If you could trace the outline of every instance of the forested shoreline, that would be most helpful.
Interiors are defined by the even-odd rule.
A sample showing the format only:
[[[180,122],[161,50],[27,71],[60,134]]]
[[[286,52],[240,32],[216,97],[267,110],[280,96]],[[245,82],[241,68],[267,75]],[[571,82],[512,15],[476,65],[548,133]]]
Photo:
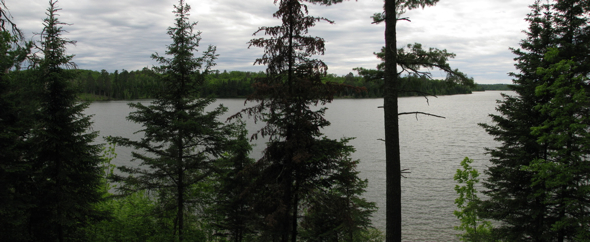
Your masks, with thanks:
[[[80,93],[79,96],[82,101],[150,99],[154,97],[154,90],[158,90],[162,86],[158,82],[158,74],[147,68],[140,70],[131,71],[123,70],[110,73],[105,70],[100,71],[84,70],[70,70],[77,73],[77,77],[73,81]],[[253,84],[259,79],[267,76],[264,72],[223,71],[215,70],[210,74],[206,76],[201,90],[200,95],[207,96],[212,95],[218,98],[245,98],[254,92]],[[439,95],[470,94],[474,91],[497,90],[510,90],[506,84],[479,84],[474,88],[466,86],[449,84],[447,81],[413,76],[407,76],[400,79],[401,85],[407,91],[401,92],[399,96],[404,97],[408,96]],[[363,76],[355,75],[352,72],[346,75],[340,76],[330,73],[321,79],[325,82],[333,82],[363,89],[361,90],[345,90],[336,94],[335,98],[383,98],[383,81],[367,81]]]

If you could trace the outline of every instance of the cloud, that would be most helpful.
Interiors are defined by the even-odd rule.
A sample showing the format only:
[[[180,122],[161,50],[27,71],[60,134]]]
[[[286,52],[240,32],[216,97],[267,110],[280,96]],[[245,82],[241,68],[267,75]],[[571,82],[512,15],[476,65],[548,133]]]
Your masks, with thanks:
[[[529,0],[455,0],[442,1],[435,6],[409,11],[405,14],[412,22],[401,21],[398,25],[398,46],[416,42],[424,46],[445,49],[458,55],[451,62],[453,66],[472,76],[480,83],[510,83],[508,72],[514,71],[512,54],[508,47],[518,47],[519,41],[525,36],[520,32],[528,27],[524,19],[528,11]],[[173,0],[60,0],[57,5],[64,10],[59,12],[61,21],[74,25],[63,26],[69,32],[63,36],[77,41],[77,45],[68,47],[68,52],[76,55],[75,62],[84,69],[113,71],[123,69],[134,70],[155,64],[150,57],[155,52],[163,54],[170,41],[166,28],[174,24],[173,4],[178,4]],[[195,29],[202,32],[201,50],[205,50],[208,45],[216,45],[219,56],[216,69],[225,70],[261,71],[266,67],[252,65],[255,59],[262,55],[263,50],[255,47],[248,48],[248,41],[264,35],[251,36],[259,27],[279,25],[281,21],[271,16],[277,9],[272,0],[187,0],[192,7],[190,20],[199,22]],[[371,23],[370,15],[382,11],[383,0],[348,1],[327,7],[308,3],[310,15],[323,17],[333,20],[336,24],[319,23],[310,31],[309,35],[323,37],[326,42],[326,54],[318,57],[328,64],[330,73],[345,75],[355,67],[374,68],[380,61],[372,55],[384,45],[384,24],[376,25]],[[29,38],[39,39],[32,35],[41,31],[47,5],[46,1],[20,0],[7,3],[16,23]]]

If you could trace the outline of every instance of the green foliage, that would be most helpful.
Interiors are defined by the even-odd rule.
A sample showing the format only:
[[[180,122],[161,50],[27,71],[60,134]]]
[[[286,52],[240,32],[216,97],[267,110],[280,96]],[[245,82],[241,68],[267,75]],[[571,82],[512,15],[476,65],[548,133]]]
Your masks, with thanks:
[[[157,237],[161,232],[155,216],[152,215],[156,205],[149,198],[146,192],[138,192],[122,198],[112,198],[107,201],[100,203],[97,208],[104,211],[110,211],[112,214],[112,218],[108,220],[98,222],[86,229],[86,231],[89,241],[156,241],[154,237]]]
[[[365,230],[359,232],[361,233],[355,234],[353,241],[366,242],[382,242],[386,240],[385,236],[383,232],[375,228],[368,228]]]
[[[108,182],[113,173],[115,166],[110,162],[117,156],[114,144],[110,144],[102,148],[101,164],[100,165],[103,177],[102,184],[98,189],[106,199],[94,205],[96,210],[110,213],[110,218],[104,220],[94,221],[87,227],[83,229],[86,235],[86,241],[92,242],[131,241],[173,241],[174,239],[169,237],[168,230],[164,224],[171,224],[170,221],[163,220],[153,212],[157,210],[158,204],[148,192],[144,191],[139,191],[126,196],[115,196],[109,192],[115,186]],[[196,236],[191,236],[189,241],[206,241],[203,232],[197,229],[192,228],[188,232]]]
[[[477,191],[475,186],[479,181],[479,172],[471,167],[470,164],[474,161],[467,157],[460,163],[464,170],[458,169],[453,179],[458,183],[463,185],[456,185],[454,189],[458,193],[459,197],[454,201],[459,210],[455,210],[453,214],[460,220],[461,225],[453,227],[457,230],[464,231],[464,233],[457,236],[463,241],[487,241],[490,239],[492,226],[491,227],[491,222],[479,218],[478,213],[481,213],[478,206],[480,201],[477,195]]]
[[[169,236],[168,227],[172,222],[161,217],[154,213],[157,209],[158,204],[148,192],[144,191],[139,191],[132,193],[127,196],[116,196],[109,192],[115,186],[108,181],[113,174],[115,167],[111,162],[116,156],[114,144],[110,144],[102,148],[101,164],[100,165],[103,177],[102,184],[98,189],[106,200],[98,203],[94,205],[96,210],[110,213],[109,218],[104,220],[92,221],[88,227],[84,228],[86,237],[86,241],[92,242],[139,241],[137,242],[150,241],[172,241],[175,239]],[[200,230],[195,228],[191,228],[186,232],[191,234],[189,241],[206,241],[205,234]]]
[[[552,97],[548,102],[539,104],[535,107],[542,113],[550,117],[539,126],[532,128],[532,133],[539,136],[538,142],[548,144],[548,155],[542,159],[535,159],[529,165],[522,168],[535,173],[531,184],[544,187],[547,195],[542,197],[544,203],[550,207],[549,213],[557,214],[559,218],[551,224],[551,229],[556,232],[567,231],[564,237],[583,242],[590,239],[590,231],[585,224],[590,223],[590,217],[584,212],[589,205],[588,200],[590,196],[590,186],[587,182],[590,174],[590,163],[588,159],[590,140],[590,134],[587,129],[590,124],[588,103],[590,103],[587,88],[588,77],[579,73],[581,65],[572,60],[563,59],[547,68],[538,68],[537,73],[547,79],[552,80],[552,83],[545,83],[536,87],[536,95],[541,96],[548,96]],[[559,56],[559,50],[555,48],[550,48],[545,57],[550,62]]]

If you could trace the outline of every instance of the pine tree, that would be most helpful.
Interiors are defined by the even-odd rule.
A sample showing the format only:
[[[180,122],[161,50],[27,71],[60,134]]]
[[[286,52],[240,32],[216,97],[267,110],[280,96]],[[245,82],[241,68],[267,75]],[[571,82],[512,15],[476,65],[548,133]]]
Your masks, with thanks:
[[[337,187],[336,177],[336,170],[354,169],[347,157],[349,149],[343,142],[323,138],[320,129],[330,124],[324,117],[325,107],[313,111],[311,106],[331,102],[335,94],[344,89],[344,85],[322,82],[322,77],[326,76],[327,66],[322,60],[311,59],[311,55],[324,54],[324,39],[317,37],[308,36],[308,30],[320,21],[332,22],[324,18],[308,16],[307,6],[301,2],[319,3],[329,5],[334,1],[321,1],[277,0],[279,9],[273,16],[282,20],[282,26],[262,27],[255,33],[261,32],[272,37],[254,39],[250,41],[250,46],[265,48],[265,54],[254,63],[267,65],[266,77],[260,79],[254,84],[255,92],[247,100],[259,102],[256,106],[245,109],[233,117],[239,117],[243,113],[253,116],[256,121],[266,121],[266,126],[253,135],[253,139],[260,135],[269,137],[269,141],[263,156],[252,168],[255,179],[253,183],[255,200],[254,208],[260,216],[258,227],[261,239],[271,241],[296,241],[298,237],[298,228],[303,211],[307,209],[301,205],[322,194],[327,195]],[[334,201],[342,195],[333,195],[328,197]],[[360,210],[370,210],[369,205],[358,208]],[[351,185],[352,182],[346,183],[342,180],[342,184]]]
[[[188,21],[190,6],[181,0],[175,6],[176,24],[167,30],[173,42],[168,47],[166,53],[170,58],[155,54],[151,57],[161,64],[153,70],[160,74],[162,87],[156,94],[157,98],[148,107],[138,103],[130,103],[130,107],[137,109],[128,116],[129,120],[143,125],[143,139],[136,141],[121,137],[108,138],[120,145],[132,147],[145,152],[132,152],[134,159],[142,161],[139,167],[120,167],[121,171],[130,175],[126,177],[117,177],[116,181],[124,181],[125,185],[119,189],[124,192],[143,190],[148,190],[156,192],[162,215],[173,221],[169,236],[181,241],[187,239],[183,234],[190,229],[186,223],[186,215],[195,211],[196,200],[190,194],[198,194],[202,191],[194,190],[195,185],[211,177],[218,165],[218,159],[226,150],[227,139],[232,133],[232,126],[223,124],[216,119],[227,109],[221,105],[210,112],[204,112],[205,108],[214,102],[214,98],[198,98],[201,84],[216,60],[215,47],[211,46],[199,57],[194,57],[194,53],[199,45],[200,33],[192,32],[196,24]]]
[[[34,196],[35,206],[30,213],[28,229],[32,240],[59,241],[82,239],[81,229],[86,225],[88,220],[101,217],[92,205],[101,200],[101,195],[98,189],[101,179],[101,172],[98,165],[100,161],[100,145],[93,144],[97,132],[89,131],[91,123],[90,116],[83,115],[83,111],[89,103],[79,103],[76,99],[76,92],[70,83],[75,73],[64,69],[77,67],[72,61],[73,55],[66,55],[66,45],[76,43],[62,37],[64,31],[60,25],[65,25],[57,19],[58,14],[57,1],[50,1],[39,46],[42,56],[37,58],[38,64],[35,70],[41,90],[40,97],[40,107],[38,113],[37,122],[31,138],[32,144],[30,148],[32,164],[30,178],[35,184]]]
[[[401,197],[401,166],[399,134],[399,126],[398,97],[401,92],[414,90],[403,90],[400,86],[400,76],[397,67],[401,66],[403,70],[413,74],[429,76],[429,72],[421,72],[419,68],[438,68],[448,73],[447,80],[451,83],[459,83],[469,86],[473,86],[473,80],[468,78],[464,74],[450,68],[446,62],[450,58],[454,57],[454,54],[431,48],[427,51],[423,50],[420,44],[408,45],[408,51],[397,47],[397,38],[396,27],[398,21],[410,20],[401,16],[405,11],[428,6],[434,6],[439,0],[385,0],[384,11],[373,15],[374,23],[385,22],[385,51],[377,55],[384,60],[383,64],[377,67],[384,72],[359,69],[361,75],[382,78],[384,82],[384,118],[386,161],[386,241],[401,241],[402,235],[401,230],[402,226],[401,221],[402,216]]]

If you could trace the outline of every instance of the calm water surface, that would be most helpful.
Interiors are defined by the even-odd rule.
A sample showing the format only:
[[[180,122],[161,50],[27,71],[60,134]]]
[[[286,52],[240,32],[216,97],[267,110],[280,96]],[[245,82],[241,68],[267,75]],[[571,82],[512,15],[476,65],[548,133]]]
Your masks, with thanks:
[[[477,123],[491,123],[488,114],[495,113],[496,100],[501,99],[500,92],[488,91],[465,95],[442,96],[437,98],[429,98],[430,104],[422,97],[399,98],[399,112],[422,111],[446,117],[445,119],[421,115],[408,115],[400,116],[400,132],[402,168],[410,171],[402,181],[402,230],[404,241],[457,241],[453,227],[459,223],[453,214],[456,207],[453,200],[458,196],[454,190],[455,183],[453,177],[463,158],[467,156],[475,160],[473,166],[481,172],[489,165],[489,157],[485,155],[484,147],[495,147],[496,143]],[[327,105],[326,117],[332,124],[323,131],[329,138],[357,137],[349,143],[357,149],[352,158],[361,160],[358,168],[362,178],[370,180],[365,196],[368,200],[376,202],[379,209],[374,215],[373,220],[374,226],[385,231],[385,161],[384,142],[377,140],[384,138],[383,110],[376,107],[383,105],[383,99],[341,99]],[[142,127],[125,119],[132,110],[126,105],[127,101],[93,102],[85,112],[94,115],[94,129],[100,131],[100,136],[113,135],[139,139],[142,134],[133,134]],[[218,99],[215,106],[222,104],[230,109],[222,119],[244,108],[244,99]],[[130,151],[123,147],[117,147],[118,157],[112,162],[116,165],[132,165]],[[264,146],[264,140],[258,140],[251,156],[259,159]],[[263,124],[254,124],[252,120],[248,120],[248,130],[252,133]],[[504,93],[514,95],[513,91]],[[150,101],[141,101],[146,105]]]

